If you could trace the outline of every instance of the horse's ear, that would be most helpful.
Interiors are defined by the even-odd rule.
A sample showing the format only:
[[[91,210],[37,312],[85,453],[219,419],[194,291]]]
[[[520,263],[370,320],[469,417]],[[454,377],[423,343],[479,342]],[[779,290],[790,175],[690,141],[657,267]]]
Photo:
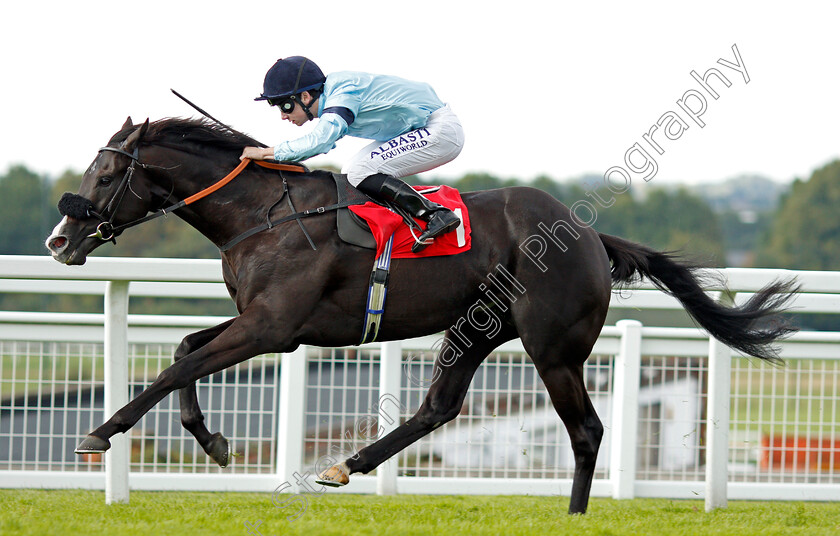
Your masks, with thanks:
[[[121,147],[122,150],[128,152],[133,152],[137,146],[139,142],[143,137],[148,129],[149,125],[149,119],[147,119],[140,127],[130,134]]]
[[[129,115],[120,130],[124,130],[133,126],[133,123],[131,118]]]

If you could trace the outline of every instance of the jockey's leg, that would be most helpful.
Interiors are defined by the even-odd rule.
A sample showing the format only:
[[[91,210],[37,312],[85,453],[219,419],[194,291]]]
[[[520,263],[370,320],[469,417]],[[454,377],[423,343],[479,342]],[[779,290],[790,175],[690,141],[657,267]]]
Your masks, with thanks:
[[[416,253],[426,247],[421,242],[454,229],[459,225],[459,219],[452,212],[437,204],[430,202],[399,179],[433,169],[454,159],[460,153],[464,139],[463,132],[458,117],[446,106],[431,114],[425,126],[383,142],[374,142],[365,147],[342,168],[350,183],[372,197],[389,201],[405,209],[409,214],[428,223],[427,228],[413,248]]]
[[[461,222],[457,215],[449,209],[437,203],[432,202],[401,180],[391,176],[379,173],[368,177],[358,184],[357,188],[372,197],[385,200],[398,206],[413,217],[427,222],[427,227],[411,248],[414,253],[420,252],[436,237],[456,229]]]

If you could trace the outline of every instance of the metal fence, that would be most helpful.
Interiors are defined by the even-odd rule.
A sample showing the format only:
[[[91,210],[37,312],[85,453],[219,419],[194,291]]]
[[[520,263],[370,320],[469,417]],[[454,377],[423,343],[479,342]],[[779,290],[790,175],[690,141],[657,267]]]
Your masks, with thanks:
[[[106,488],[110,500],[127,500],[130,489],[272,491],[288,481],[288,492],[300,490],[299,480],[380,437],[417,411],[429,384],[437,337],[349,348],[302,348],[293,354],[260,356],[198,382],[198,395],[210,429],[229,437],[239,455],[228,469],[218,468],[181,426],[176,395],[166,398],[123,438],[116,436],[106,457],[73,455],[75,444],[121,404],[114,392],[123,381],[126,401],[148,385],[171,361],[176,345],[185,334],[224,320],[216,317],[126,315],[127,329],[120,326],[119,301],[131,296],[226,297],[217,261],[93,259],[84,268],[67,268],[41,257],[0,257],[0,292],[90,294],[106,296],[106,315],[0,312],[0,487]],[[706,498],[708,507],[725,506],[726,498],[839,500],[840,492],[840,333],[803,331],[780,345],[788,366],[776,368],[736,355],[697,329],[644,326],[630,319],[605,327],[585,368],[587,388],[606,429],[592,490],[594,496]],[[493,352],[475,375],[460,417],[406,449],[369,476],[356,476],[338,493],[482,493],[569,494],[574,462],[567,435],[527,354],[516,340]],[[775,277],[797,275],[806,290],[794,305],[799,313],[840,313],[840,274],[727,269],[723,272],[740,301]],[[658,291],[643,289],[615,296],[611,316],[630,310],[677,311],[680,305]],[[119,355],[120,329],[127,353]]]

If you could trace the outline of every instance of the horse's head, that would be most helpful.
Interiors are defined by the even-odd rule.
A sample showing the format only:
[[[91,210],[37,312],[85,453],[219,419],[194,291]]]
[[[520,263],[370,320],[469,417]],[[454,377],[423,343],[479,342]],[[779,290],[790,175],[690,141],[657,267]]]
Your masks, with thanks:
[[[149,126],[149,120],[139,126],[134,126],[129,117],[120,131],[114,135],[108,145],[102,148],[84,175],[78,194],[65,193],[57,206],[63,218],[46,241],[46,246],[57,261],[67,264],[79,265],[84,264],[89,253],[107,241],[113,241],[119,232],[115,227],[143,216],[149,211],[152,199],[148,181],[142,178],[143,166],[139,152],[139,145]]]

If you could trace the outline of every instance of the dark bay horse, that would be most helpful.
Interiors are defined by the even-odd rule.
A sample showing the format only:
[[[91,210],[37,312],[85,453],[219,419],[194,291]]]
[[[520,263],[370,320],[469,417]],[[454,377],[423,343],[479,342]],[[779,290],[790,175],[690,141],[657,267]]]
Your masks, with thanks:
[[[397,340],[445,331],[445,338],[433,372],[435,378],[419,411],[401,426],[327,472],[343,484],[352,473],[367,473],[398,452],[458,415],[475,370],[495,347],[518,336],[532,359],[571,438],[576,465],[569,512],[585,513],[603,428],[586,392],[582,368],[605,322],[613,284],[627,283],[643,276],[679,299],[696,322],[724,343],[748,355],[771,361],[779,360],[770,344],[793,330],[773,317],[783,310],[796,288],[792,281],[776,281],[736,308],[720,305],[705,294],[692,266],[662,252],[597,232],[578,221],[563,204],[538,189],[517,187],[463,194],[472,225],[472,248],[456,256],[393,260],[386,308],[378,339]],[[263,353],[290,352],[301,344],[331,347],[355,345],[360,339],[374,251],[343,243],[337,236],[335,211],[303,220],[317,250],[293,221],[251,236],[221,254],[224,280],[240,315],[220,325],[187,336],[176,350],[174,361],[148,388],[84,439],[76,452],[102,452],[110,448],[109,437],[128,430],[166,395],[179,389],[182,424],[221,467],[229,463],[230,447],[223,435],[206,430],[196,396],[195,381]],[[214,183],[238,165],[242,148],[256,143],[249,136],[196,120],[170,119],[135,126],[129,119],[98,154],[84,176],[78,195],[70,195],[61,220],[46,243],[56,261],[82,265],[89,253],[112,237],[102,221],[116,227],[187,198]],[[207,197],[174,212],[218,246],[265,222],[269,211],[283,191],[279,173],[249,164],[236,179]],[[298,210],[335,204],[336,188],[327,172],[285,173],[289,193]],[[280,217],[293,211],[283,202],[274,207],[271,217]]]

